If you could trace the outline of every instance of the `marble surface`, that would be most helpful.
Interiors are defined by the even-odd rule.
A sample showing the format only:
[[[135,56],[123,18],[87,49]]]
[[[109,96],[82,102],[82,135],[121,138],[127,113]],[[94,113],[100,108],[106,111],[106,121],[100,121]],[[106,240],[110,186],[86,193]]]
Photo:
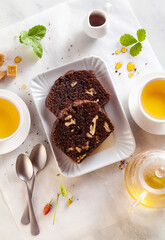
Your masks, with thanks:
[[[162,66],[165,70],[164,54],[165,50],[164,39],[165,35],[164,20],[164,16],[165,2],[162,0],[154,1],[156,0],[150,0],[140,1],[140,5],[138,0],[130,0],[131,5],[140,23],[147,31],[149,40],[151,45],[154,50],[156,55]],[[36,0],[24,1],[23,5],[21,1],[17,0],[13,1],[11,0],[1,1],[0,16],[1,16],[0,23],[0,28],[5,27],[18,21],[21,21],[30,16],[38,13],[48,8],[49,8],[62,1],[58,0],[54,1],[55,0]],[[118,240],[123,239],[123,234],[129,233],[130,239],[136,239],[163,240],[165,231],[163,230],[163,226],[159,228],[160,232],[154,234],[153,230],[151,234],[148,234],[148,231],[150,231],[150,227],[148,223],[141,229],[137,224],[131,225],[129,224],[130,220],[128,217],[126,220],[120,224],[108,228],[94,236],[90,236],[86,238],[86,240],[103,239],[107,239],[112,237]],[[17,228],[10,212],[5,203],[2,193],[0,193],[0,239],[5,240],[9,239],[16,240],[20,240],[22,239]],[[8,230],[10,225],[10,231]],[[140,230],[144,233],[142,234]],[[138,218],[138,216],[135,217]]]

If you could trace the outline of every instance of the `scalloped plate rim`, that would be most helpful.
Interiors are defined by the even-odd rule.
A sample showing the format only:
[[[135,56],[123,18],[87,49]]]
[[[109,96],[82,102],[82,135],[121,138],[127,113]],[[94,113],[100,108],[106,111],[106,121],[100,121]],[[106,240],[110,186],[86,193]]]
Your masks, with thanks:
[[[70,177],[74,177],[82,175],[103,167],[107,166],[111,164],[122,160],[130,156],[134,151],[136,146],[134,137],[129,124],[126,116],[121,104],[114,87],[112,79],[108,71],[105,63],[100,57],[94,56],[89,56],[91,57],[87,57],[73,61],[62,66],[56,67],[58,68],[53,68],[48,71],[39,74],[35,77],[32,79],[30,88],[34,102],[36,106],[38,113],[40,117],[46,134],[54,157],[56,159],[59,170],[64,176]],[[120,150],[121,145],[118,146],[118,145],[117,141],[111,148],[111,152],[116,151],[116,155],[115,157],[116,159],[101,165],[93,167],[94,168],[88,168],[84,171],[85,170],[81,171],[81,164],[74,164],[73,169],[74,167],[74,172],[66,172],[61,168],[61,164],[56,157],[55,151],[53,148],[49,134],[44,123],[45,121],[42,113],[40,108],[42,104],[40,99],[36,99],[36,92],[35,92],[37,89],[37,95],[39,92],[39,88],[36,86],[40,86],[41,91],[43,89],[45,94],[46,90],[42,88],[44,87],[38,82],[41,81],[41,80],[46,82],[42,82],[43,86],[46,83],[50,88],[54,82],[54,81],[49,84],[50,82],[47,81],[49,76],[51,75],[58,72],[59,70],[59,76],[65,74],[66,70],[62,70],[76,64],[79,65],[84,64],[86,68],[79,68],[80,70],[83,69],[87,69],[86,63],[87,64],[92,61],[97,64],[99,63],[104,69],[104,76],[106,72],[108,78],[109,78],[110,82],[106,81],[109,86],[111,83],[113,90],[114,94],[117,101],[117,105],[123,118],[124,123],[125,123],[127,128],[127,132],[125,133],[129,134],[129,139],[128,144],[130,144],[130,149],[128,150],[127,148],[126,152],[122,150],[123,146]],[[105,109],[107,109],[108,108],[106,104]],[[51,117],[52,117],[52,113],[49,113]],[[123,135],[118,133],[120,137],[121,136]],[[127,143],[127,141],[125,141],[125,146]],[[72,163],[73,165],[72,161],[70,161],[70,165]],[[96,68],[92,70],[96,71]],[[121,157],[117,157],[117,153],[119,156]],[[69,164],[68,162],[67,165]]]

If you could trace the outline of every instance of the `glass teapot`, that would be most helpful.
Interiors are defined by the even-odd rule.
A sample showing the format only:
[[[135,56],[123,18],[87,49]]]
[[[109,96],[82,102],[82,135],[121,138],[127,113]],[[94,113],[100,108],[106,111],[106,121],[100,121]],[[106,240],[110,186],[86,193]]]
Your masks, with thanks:
[[[131,196],[135,201],[130,209],[130,213],[137,205],[141,204],[148,207],[155,208],[160,208],[165,207],[165,151],[154,149],[152,150],[148,150],[141,152],[131,159],[126,168],[125,173],[125,184],[128,191]]]

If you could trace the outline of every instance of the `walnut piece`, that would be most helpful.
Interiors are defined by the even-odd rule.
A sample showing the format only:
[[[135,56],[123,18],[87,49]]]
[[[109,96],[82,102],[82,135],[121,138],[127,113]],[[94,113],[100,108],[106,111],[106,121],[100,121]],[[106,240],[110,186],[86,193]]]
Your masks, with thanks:
[[[85,135],[89,138],[93,138],[91,134],[89,133],[88,133]]]
[[[75,150],[72,148],[74,147],[71,147],[67,149],[67,152]]]
[[[80,153],[81,152],[81,148],[77,147],[76,146],[76,150]]]
[[[93,119],[92,122],[93,124],[90,125],[90,134],[93,136],[95,134],[96,128],[96,121],[98,118],[97,114]]]
[[[88,150],[89,148],[89,141],[87,141],[85,147],[83,147],[83,149]]]
[[[107,122],[104,122],[104,127],[107,133],[108,131],[108,133],[111,132],[111,128],[110,130],[109,126]]]
[[[73,81],[71,84],[71,87],[74,87],[77,83],[77,81]]]
[[[76,120],[75,119],[71,119],[70,122],[65,122],[65,126],[67,126],[67,127],[73,124],[76,124]]]
[[[93,96],[95,93],[96,95],[96,92],[94,88],[90,88],[88,92],[88,90],[86,90],[86,93]]]
[[[77,159],[77,163],[80,163],[82,159],[84,159],[86,156],[86,154],[82,154],[84,155],[77,157],[78,161]]]
[[[68,120],[72,118],[72,115],[68,115],[65,119],[66,120]]]

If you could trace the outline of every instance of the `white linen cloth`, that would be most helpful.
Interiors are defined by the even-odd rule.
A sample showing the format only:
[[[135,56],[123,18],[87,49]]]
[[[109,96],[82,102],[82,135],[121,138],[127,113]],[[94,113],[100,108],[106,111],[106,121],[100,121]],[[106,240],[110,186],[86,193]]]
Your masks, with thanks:
[[[30,226],[24,226],[19,222],[26,202],[26,192],[25,185],[17,177],[15,171],[15,163],[17,156],[21,153],[29,154],[33,146],[40,142],[46,146],[48,153],[48,163],[44,170],[37,175],[36,180],[33,197],[33,205],[40,229],[40,235],[36,236],[35,239],[43,240],[47,239],[51,240],[102,239],[106,239],[105,229],[111,229],[114,235],[119,231],[121,237],[125,228],[121,228],[121,222],[129,226],[128,231],[133,234],[136,223],[142,232],[141,235],[155,233],[155,231],[161,231],[161,220],[165,218],[163,213],[157,210],[157,212],[141,207],[132,216],[128,217],[127,210],[132,201],[125,189],[124,182],[124,169],[126,164],[117,163],[83,176],[71,179],[62,177],[63,184],[74,193],[74,202],[68,207],[66,204],[66,199],[61,198],[58,206],[55,225],[51,224],[53,220],[54,208],[47,216],[43,216],[42,212],[45,204],[55,197],[59,187],[59,182],[56,176],[58,172],[57,166],[46,140],[44,132],[29,91],[29,87],[32,77],[51,68],[60,66],[71,61],[87,56],[95,55],[99,56],[105,60],[112,77],[118,95],[129,119],[137,144],[136,152],[149,148],[164,148],[165,136],[157,136],[147,133],[138,127],[130,117],[127,106],[128,95],[131,89],[140,76],[152,71],[161,70],[161,67],[154,54],[154,53],[147,40],[143,44],[143,50],[140,55],[134,58],[130,57],[129,53],[122,53],[118,55],[112,55],[116,49],[122,49],[119,40],[120,36],[125,33],[135,34],[140,27],[127,0],[109,0],[112,4],[112,8],[109,15],[110,24],[108,33],[104,38],[96,40],[90,38],[83,33],[83,22],[85,17],[92,8],[102,8],[107,1],[91,0],[71,0],[32,17],[23,22],[12,25],[0,31],[0,51],[5,54],[5,63],[2,69],[8,64],[13,62],[14,57],[18,55],[22,57],[22,61],[18,66],[18,75],[16,79],[6,79],[0,83],[0,88],[9,89],[16,93],[25,101],[29,108],[31,114],[32,122],[30,134],[24,143],[16,150],[10,153],[0,156],[0,187],[9,208],[15,220],[23,239],[28,240],[35,238],[30,235]],[[44,52],[42,59],[37,59],[31,52],[32,50],[28,47],[20,44],[18,40],[15,36],[19,34],[21,30],[26,30],[37,24],[41,24],[47,26],[47,32],[46,36],[42,41]],[[132,78],[128,78],[128,73],[126,66],[129,61],[133,62],[137,70]],[[115,74],[115,62],[122,62],[124,66]],[[27,84],[27,89],[22,89],[23,84]],[[126,239],[131,239],[128,234]],[[135,239],[136,235],[130,235]],[[113,227],[114,223],[117,227]]]

